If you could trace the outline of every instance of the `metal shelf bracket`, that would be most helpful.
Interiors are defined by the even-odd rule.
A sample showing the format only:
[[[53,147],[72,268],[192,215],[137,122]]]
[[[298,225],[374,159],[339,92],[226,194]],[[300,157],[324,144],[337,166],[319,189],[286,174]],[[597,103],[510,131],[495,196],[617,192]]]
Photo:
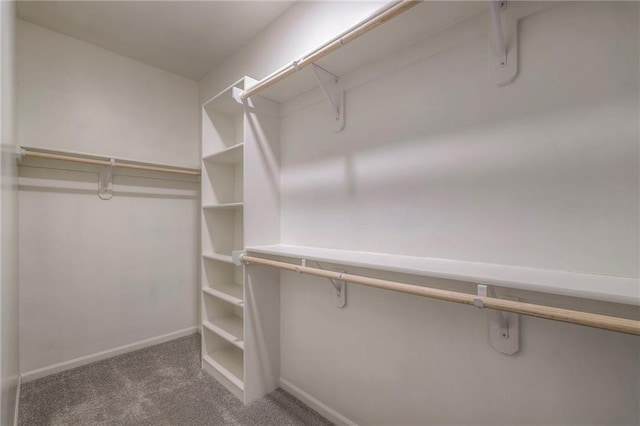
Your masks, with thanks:
[[[347,284],[344,280],[327,278],[331,283],[334,288],[333,298],[337,308],[341,309],[345,307],[347,303],[346,296],[347,288]],[[339,277],[342,277],[346,271],[340,269],[339,273]],[[317,265],[318,269],[323,269],[320,264],[316,261],[311,261]],[[303,266],[306,266],[306,260],[302,259]]]
[[[492,310],[488,315],[489,340],[492,347],[497,351],[504,354],[509,355],[515,354],[519,349],[519,314],[509,313],[501,311],[496,311]],[[477,290],[478,298],[474,299],[474,305],[480,309],[484,309],[484,304],[481,298],[488,297],[497,298],[495,290],[492,286],[481,284],[477,284]]]
[[[334,129],[337,134],[344,129],[345,122],[344,113],[344,91],[341,87],[339,77],[329,71],[314,63],[312,65],[312,69],[317,82],[330,104],[332,112],[334,112],[335,127]],[[320,74],[321,72],[330,77],[330,81],[326,84],[322,79]]]
[[[510,16],[507,10],[507,0],[490,0],[491,28],[491,35],[489,38],[489,54],[488,67],[489,79],[498,86],[502,86],[510,83],[514,80],[518,73],[518,19]]]

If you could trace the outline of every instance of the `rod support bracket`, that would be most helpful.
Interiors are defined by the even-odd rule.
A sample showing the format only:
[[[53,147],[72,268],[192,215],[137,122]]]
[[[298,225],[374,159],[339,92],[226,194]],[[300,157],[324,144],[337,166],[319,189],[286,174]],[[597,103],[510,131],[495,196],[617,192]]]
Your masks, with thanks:
[[[23,158],[24,159],[26,155],[26,151],[23,147],[19,146],[16,147],[16,151],[17,157],[16,155],[17,161],[17,162],[20,166],[23,162]]]
[[[243,266],[244,262],[244,256],[246,255],[246,251],[242,250],[232,251],[232,261],[234,265],[239,266]]]
[[[336,304],[337,308],[344,308],[347,303],[346,297],[347,289],[347,285],[346,281],[342,279],[346,271],[342,270],[338,270],[339,274],[337,279],[327,278],[333,286],[334,290],[333,294],[333,298]],[[319,262],[315,261],[311,261],[317,265],[318,269],[323,269]],[[302,266],[306,266],[306,260],[303,259],[304,265]]]
[[[104,171],[100,173],[99,180],[99,186],[98,197],[102,200],[108,200],[112,198],[113,194],[113,170],[115,167],[115,160],[113,157],[109,160],[110,164],[104,167]]]
[[[322,67],[312,62],[312,68],[316,81],[329,102],[331,110],[334,114],[334,129],[336,133],[341,132],[344,128],[345,123],[344,112],[345,105],[344,100],[344,91],[341,86],[339,77]],[[321,73],[329,77],[329,82],[325,82],[321,77]]]
[[[347,303],[346,297],[347,289],[347,282],[340,278],[344,275],[344,271],[341,271],[337,280],[330,280],[333,286],[335,291],[333,294],[333,298],[336,304],[336,307],[341,309],[345,307]]]
[[[518,19],[507,13],[507,0],[490,0],[491,27],[490,31],[488,52],[489,50],[488,70],[489,78],[495,85],[502,86],[511,83],[518,74]]]
[[[487,313],[488,317],[489,341],[491,346],[497,351],[507,355],[511,355],[519,351],[519,315],[496,310],[492,310]],[[474,299],[473,304],[480,309],[484,309],[484,298],[488,297],[497,299],[497,295],[493,286],[482,284],[477,284],[477,293],[478,297]]]

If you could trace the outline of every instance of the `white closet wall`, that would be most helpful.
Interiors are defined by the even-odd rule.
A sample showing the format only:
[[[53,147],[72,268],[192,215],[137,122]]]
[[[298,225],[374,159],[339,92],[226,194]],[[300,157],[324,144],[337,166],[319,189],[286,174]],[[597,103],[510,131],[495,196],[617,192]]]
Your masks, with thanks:
[[[639,240],[638,119],[639,12],[637,3],[569,3],[526,17],[520,24],[519,76],[512,84],[498,89],[487,78],[488,13],[471,18],[416,44],[413,53],[422,51],[422,60],[370,81],[367,68],[342,77],[355,85],[346,94],[346,127],[342,133],[334,134],[329,109],[318,90],[282,105],[281,132],[281,243],[487,262],[590,273],[638,277]],[[495,352],[488,344],[486,313],[466,307],[350,285],[346,310],[336,309],[326,280],[282,272],[281,277],[281,383],[357,423],[409,424],[444,423],[564,424],[569,423],[636,424],[640,419],[639,337],[525,317],[521,319],[521,352],[510,357]],[[300,54],[262,67],[268,56],[283,58],[290,50],[286,44],[268,43],[268,34],[285,34],[294,26],[286,17],[296,15],[296,27],[322,19],[302,12],[318,6],[298,4],[201,83],[201,99],[244,73],[260,78]],[[628,315],[635,310],[582,300],[511,291],[510,296],[542,303]],[[353,273],[472,291],[472,285],[346,268]]]
[[[97,175],[77,172],[20,167],[20,295],[21,371],[26,380],[57,370],[52,367],[62,362],[64,367],[75,365],[74,360],[124,346],[195,331],[198,323],[199,184],[165,180],[149,174],[133,178],[114,176],[114,197],[107,202],[97,198]],[[19,144],[23,145],[118,156],[146,161],[199,168],[199,112],[197,83],[23,21],[18,21],[18,80]]]
[[[15,27],[16,17],[15,2],[3,0],[0,4],[0,134],[1,141],[0,186],[0,316],[1,339],[0,344],[0,424],[13,425],[19,369],[18,346],[18,197],[16,188],[17,180],[17,169],[15,158],[16,131],[15,126]]]
[[[598,4],[562,7],[524,18],[520,25],[520,74],[513,84],[500,88],[487,81],[487,40],[477,34],[487,28],[482,15],[450,29],[451,38],[469,28],[456,47],[348,91],[348,121],[344,132],[334,134],[323,98],[306,97],[309,108],[299,108],[294,101],[283,107],[281,184],[282,202],[282,243],[526,266],[535,268],[635,277],[639,276],[640,240],[639,228],[640,204],[638,177],[638,18],[633,4],[615,7]],[[416,50],[436,42],[432,39],[416,44]],[[357,72],[343,80],[358,82]]]
[[[340,32],[363,19],[385,4],[385,1],[347,1],[333,2],[311,1],[294,4],[250,42],[218,66],[207,76],[200,81],[200,99],[203,103],[245,75],[265,76],[274,70],[308,52]]]

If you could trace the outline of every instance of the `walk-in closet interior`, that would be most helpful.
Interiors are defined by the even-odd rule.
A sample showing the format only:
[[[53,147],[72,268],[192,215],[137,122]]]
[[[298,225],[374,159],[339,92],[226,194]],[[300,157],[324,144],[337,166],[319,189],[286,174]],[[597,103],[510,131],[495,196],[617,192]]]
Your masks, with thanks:
[[[0,426],[78,425],[640,425],[640,3],[609,1],[141,1],[1,1],[0,6],[1,151],[0,172]]]

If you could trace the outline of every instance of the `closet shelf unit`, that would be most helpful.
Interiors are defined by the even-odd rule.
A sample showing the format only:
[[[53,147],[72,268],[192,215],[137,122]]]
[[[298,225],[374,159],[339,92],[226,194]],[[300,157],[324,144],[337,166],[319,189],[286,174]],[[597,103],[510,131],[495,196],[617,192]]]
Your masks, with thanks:
[[[269,169],[263,156],[272,150],[271,145],[278,142],[279,120],[277,106],[268,101],[254,100],[240,103],[238,95],[257,80],[244,77],[202,105],[202,199],[201,222],[202,280],[201,303],[202,346],[202,367],[241,400],[248,403],[263,396],[277,387],[279,370],[270,366],[279,355],[275,344],[279,345],[279,336],[266,345],[264,332],[277,327],[273,325],[279,318],[279,287],[253,288],[245,267],[233,265],[232,252],[243,249],[246,243],[265,244],[277,242],[271,233],[279,231],[278,209],[269,205],[270,196],[279,204],[279,197],[269,185],[278,185],[278,181],[270,183],[266,174]],[[252,181],[251,186],[245,183],[245,173]],[[269,238],[263,237],[265,225]],[[275,295],[262,295],[265,290]]]
[[[243,377],[244,377],[243,355],[240,349],[230,346],[231,347],[214,348],[212,351],[206,350],[203,355],[203,368],[210,367],[215,373],[211,373],[235,395],[241,398],[244,387]],[[209,344],[219,338],[207,329],[203,334],[210,338],[205,338],[205,344]],[[208,336],[209,332],[212,335]]]
[[[438,278],[493,285],[510,288],[616,303],[640,306],[640,280],[635,278],[592,274],[506,265],[455,260],[348,250],[331,249],[283,244],[255,246],[245,248],[248,253],[252,253],[299,259],[304,259],[334,264]]]
[[[234,91],[244,88],[244,78],[203,105],[202,114],[202,272],[201,314],[202,318],[202,366],[240,399],[244,400],[244,297],[242,269],[233,265],[231,254],[244,246],[243,191],[243,166],[245,131],[244,107],[233,99]]]

